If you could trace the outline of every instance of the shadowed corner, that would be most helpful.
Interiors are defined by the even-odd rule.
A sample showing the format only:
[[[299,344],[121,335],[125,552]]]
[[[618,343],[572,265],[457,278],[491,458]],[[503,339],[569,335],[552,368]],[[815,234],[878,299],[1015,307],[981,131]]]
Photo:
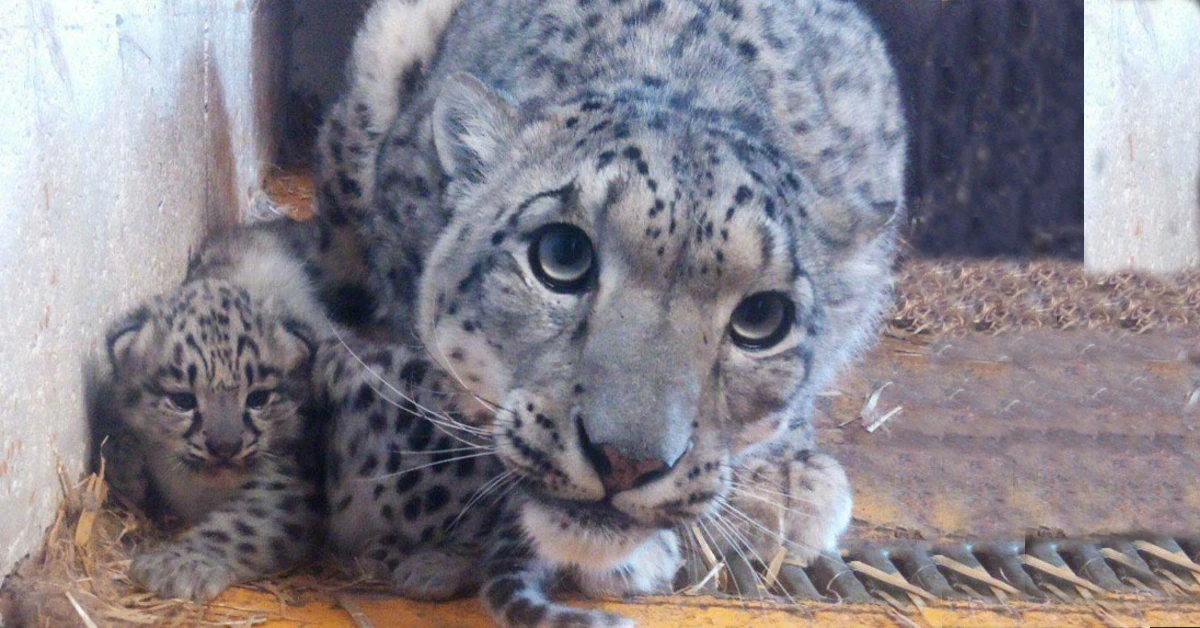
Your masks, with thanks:
[[[99,469],[102,450],[103,435],[107,433],[112,417],[106,410],[110,406],[107,402],[107,388],[104,384],[106,377],[102,360],[90,351],[82,358],[80,367],[83,390],[84,418],[87,422],[88,437],[87,470],[92,473]]]
[[[255,140],[257,144],[257,158],[260,164],[268,164],[259,174],[264,179],[271,177],[275,165],[279,159],[282,141],[286,128],[285,108],[286,104],[286,88],[289,65],[286,60],[292,58],[292,40],[287,27],[295,20],[293,2],[261,2],[252,4],[251,58],[253,66],[252,85]],[[265,181],[256,181],[257,185],[263,185]]]

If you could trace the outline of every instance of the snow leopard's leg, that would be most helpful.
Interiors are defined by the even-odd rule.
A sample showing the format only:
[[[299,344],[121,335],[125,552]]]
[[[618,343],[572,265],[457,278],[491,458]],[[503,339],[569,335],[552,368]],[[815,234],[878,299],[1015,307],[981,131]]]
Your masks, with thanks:
[[[415,599],[440,600],[475,591],[483,581],[479,567],[495,516],[496,500],[483,494],[496,495],[503,472],[479,429],[462,424],[455,409],[457,397],[445,375],[409,348],[352,341],[345,345],[329,342],[318,351],[317,386],[334,419],[328,446],[327,493],[332,508],[331,540],[340,557],[371,576],[388,581],[396,594]]]
[[[554,567],[536,557],[515,517],[511,515],[505,525],[498,526],[493,538],[488,559],[487,580],[481,590],[481,599],[498,625],[507,628],[549,628],[559,626],[577,626],[581,628],[619,627],[626,628],[636,625],[631,619],[600,611],[575,608],[553,601],[549,596],[557,575]]]
[[[179,537],[136,555],[130,568],[134,579],[161,596],[203,602],[211,599],[230,586],[289,568],[306,560],[311,556],[320,536],[321,500],[316,486],[302,476],[300,469],[291,463],[276,463],[247,482],[222,506],[211,512]]]
[[[346,323],[357,324],[372,322],[380,287],[372,286],[362,225],[373,208],[376,172],[375,167],[380,144],[398,112],[420,85],[447,24],[461,0],[381,0],[370,9],[355,39],[347,70],[348,92],[330,108],[319,131],[315,157],[316,221],[319,228],[324,277],[324,300],[332,306],[334,317]],[[411,192],[417,196],[436,193],[427,182],[414,181]]]

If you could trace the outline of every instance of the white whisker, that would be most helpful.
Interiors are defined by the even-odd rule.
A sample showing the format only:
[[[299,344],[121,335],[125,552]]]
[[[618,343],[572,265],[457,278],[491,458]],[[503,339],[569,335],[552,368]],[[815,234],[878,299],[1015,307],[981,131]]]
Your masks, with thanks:
[[[441,449],[415,450],[403,450],[395,449],[389,450],[399,454],[416,456],[419,455],[434,455],[446,453],[459,453],[471,451],[494,451],[496,446],[489,444],[467,444],[466,446]]]
[[[735,488],[740,489],[742,493],[749,492],[760,493],[764,495],[771,495],[781,497],[786,499],[811,503],[816,503],[812,500],[797,496],[789,492],[773,490],[760,485],[743,483],[735,479],[730,481],[730,485]]]
[[[379,396],[379,398],[389,405],[401,411],[410,413],[419,420],[426,420],[430,422],[444,434],[466,445],[472,445],[476,444],[446,430],[448,429],[460,431],[470,435],[489,439],[492,435],[486,430],[465,424],[452,418],[446,414],[440,414],[427,409],[402,393],[397,393],[402,397],[402,401],[411,404],[417,412],[392,399],[382,390],[368,382],[366,385]],[[390,390],[395,391],[395,387],[391,385],[377,373],[366,367],[373,377],[374,377],[388,386]]]
[[[482,428],[469,425],[455,419],[447,413],[440,413],[434,412],[418,404],[410,398],[405,397],[400,401],[410,403],[417,411],[414,415],[438,425],[458,430],[475,435],[485,436],[490,434]],[[412,411],[400,402],[395,401],[374,386],[370,387],[388,404],[403,411]]]
[[[754,547],[745,534],[735,525],[731,522],[719,519],[714,519],[714,523],[719,523],[725,526],[736,542],[740,544],[746,551],[753,555],[754,558],[764,569],[768,567],[769,563]],[[766,592],[770,593],[770,588],[767,583],[766,576],[754,571],[756,579]],[[786,590],[781,587],[779,589],[788,600],[794,604],[798,601]],[[782,532],[781,532],[778,538],[782,538]],[[747,558],[744,554],[743,559]]]
[[[486,431],[463,424],[448,415],[442,415],[435,411],[422,405],[395,386],[363,361],[359,355],[347,344],[336,327],[331,322],[330,327],[334,336],[351,357],[374,378],[381,383],[390,391],[404,401],[411,404],[421,412],[423,416],[438,426],[440,424],[431,417],[436,417],[445,423],[445,427],[450,427],[479,435],[488,435]],[[405,411],[405,408],[374,387],[371,388],[382,398],[395,407]]]
[[[494,412],[501,406],[497,403],[486,399],[473,392],[457,372],[442,348],[437,326],[433,326],[433,339],[435,347],[447,372],[455,379],[461,389],[472,396],[475,400],[488,407]]]
[[[775,507],[784,512],[803,517],[815,518],[814,514],[800,511],[794,508],[791,508],[772,499],[751,493],[743,489],[734,487],[731,491],[738,495],[761,501]],[[808,503],[813,503],[809,500],[803,500]]]
[[[738,509],[728,502],[722,502],[721,507],[726,509],[731,514],[756,527],[766,534],[779,540],[782,544],[791,546],[798,550],[807,553],[815,551],[820,551],[820,548],[810,547],[806,547],[801,544],[791,540],[779,533],[772,531]]]
[[[443,460],[435,461],[413,467],[408,468],[392,473],[369,477],[355,478],[354,481],[367,482],[372,482],[401,476],[416,471],[427,468],[469,459],[484,457],[494,455],[489,451],[448,458]]]
[[[488,493],[496,489],[516,474],[510,470],[506,470],[505,472],[489,481],[479,488],[475,492],[452,522],[449,528],[453,529],[461,519],[475,504],[480,502]],[[514,488],[522,479],[518,476],[516,481],[513,485]]]

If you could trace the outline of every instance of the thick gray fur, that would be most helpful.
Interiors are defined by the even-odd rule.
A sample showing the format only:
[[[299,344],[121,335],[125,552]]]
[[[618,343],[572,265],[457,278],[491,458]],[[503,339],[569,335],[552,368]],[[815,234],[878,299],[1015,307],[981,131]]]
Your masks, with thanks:
[[[406,52],[402,36],[374,40],[412,62],[379,79],[396,87],[383,132],[369,100],[350,92],[322,137],[323,154],[374,154],[367,169],[327,162],[320,182],[325,210],[351,226],[366,252],[378,319],[404,340],[404,361],[420,360],[441,392],[413,390],[448,432],[475,437],[483,425],[492,452],[520,483],[502,505],[506,532],[491,541],[484,598],[501,624],[517,626],[552,625],[567,613],[582,626],[621,623],[620,617],[574,612],[547,601],[544,587],[565,573],[590,594],[627,594],[669,590],[680,554],[678,532],[701,520],[735,525],[728,543],[763,556],[782,543],[801,561],[833,548],[849,520],[850,492],[838,462],[816,451],[808,423],[812,400],[833,375],[870,340],[888,292],[895,233],[902,209],[906,133],[896,79],[880,37],[850,1],[832,0],[472,0],[456,8],[433,54]],[[596,250],[597,276],[588,291],[566,294],[547,289],[531,269],[529,245],[538,229],[549,223],[569,223],[587,232]],[[346,505],[334,504],[333,527],[349,530],[348,553],[362,552],[390,529],[410,537],[415,530],[383,514],[404,505],[390,491],[355,493],[344,472],[329,487]],[[762,291],[783,292],[795,305],[795,324],[785,339],[766,350],[747,350],[730,341],[729,317],[743,298]],[[398,451],[408,434],[368,439],[362,412],[342,411],[335,446],[345,470]],[[612,491],[582,445],[585,440],[633,459],[670,461],[670,470],[632,489]],[[397,543],[380,555],[389,567],[423,549],[419,543]],[[759,535],[763,523],[782,534]],[[411,9],[428,3],[392,0]],[[737,517],[750,510],[754,524]]]

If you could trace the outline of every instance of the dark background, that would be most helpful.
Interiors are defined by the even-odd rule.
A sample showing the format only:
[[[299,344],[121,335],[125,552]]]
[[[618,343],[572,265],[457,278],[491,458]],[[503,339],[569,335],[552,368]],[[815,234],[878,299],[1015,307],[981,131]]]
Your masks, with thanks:
[[[928,255],[1017,256],[1049,255],[1083,260],[1083,0],[858,0],[874,18],[887,39],[900,70],[908,104],[912,144],[909,184],[909,240],[916,250]]]
[[[1083,260],[1083,0],[856,0],[876,21],[887,40],[901,75],[912,133],[909,181],[909,211],[906,239],[921,256],[1026,257],[1051,256]],[[369,1],[290,0],[284,13],[291,27],[282,52],[288,56],[285,116],[279,161],[288,167],[308,164],[321,113],[341,87],[342,71],[354,30]]]

